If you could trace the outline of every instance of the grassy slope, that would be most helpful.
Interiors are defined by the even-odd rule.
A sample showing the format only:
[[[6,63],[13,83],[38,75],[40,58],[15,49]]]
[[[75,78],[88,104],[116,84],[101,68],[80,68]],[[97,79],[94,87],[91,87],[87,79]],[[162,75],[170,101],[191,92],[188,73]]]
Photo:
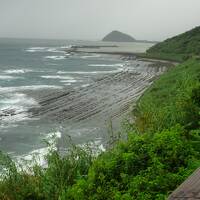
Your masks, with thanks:
[[[157,52],[153,53],[153,52],[151,53],[139,53],[135,54],[140,58],[140,57],[143,58],[147,58],[154,59],[163,60],[175,62],[184,62],[187,56],[185,54],[181,54],[165,53],[159,52],[155,53]]]
[[[164,128],[168,128],[173,125],[177,123],[181,123],[185,125],[187,122],[183,119],[188,113],[182,110],[189,100],[193,89],[198,86],[200,77],[200,63],[199,59],[195,58],[187,61],[182,64],[177,66],[166,73],[159,78],[144,94],[140,99],[138,103],[136,118],[136,126],[140,132],[150,131],[150,127],[154,131],[161,130]],[[192,107],[189,108],[192,112]]]
[[[92,157],[89,152],[74,147],[71,153],[63,157],[53,150],[48,154],[48,169],[43,169],[37,165],[32,170],[32,175],[29,175],[24,172],[18,173],[14,164],[8,157],[3,156],[0,160],[0,165],[7,169],[5,172],[7,176],[0,182],[0,199],[7,200],[38,199],[63,200],[67,199],[84,200],[90,199],[97,200],[111,199],[120,200],[139,199],[137,200],[158,199],[164,199],[196,168],[200,165],[200,82],[200,62],[198,58],[193,58],[174,68],[160,77],[145,93],[138,102],[138,105],[134,112],[137,116],[135,124],[128,124],[127,141],[120,141],[111,149],[96,158]]]
[[[196,27],[196,28],[176,36],[172,38],[168,39],[161,43],[159,43],[154,46],[147,51],[150,53],[156,53],[161,52],[165,53],[182,54],[195,54],[199,55],[200,51],[200,27]]]
[[[148,50],[146,56],[150,56],[155,58],[170,59],[168,60],[182,61],[186,60],[189,57],[193,55],[200,55],[200,27],[197,27],[193,29],[182,34],[176,36],[172,38],[168,39],[161,43],[159,43],[154,46]]]

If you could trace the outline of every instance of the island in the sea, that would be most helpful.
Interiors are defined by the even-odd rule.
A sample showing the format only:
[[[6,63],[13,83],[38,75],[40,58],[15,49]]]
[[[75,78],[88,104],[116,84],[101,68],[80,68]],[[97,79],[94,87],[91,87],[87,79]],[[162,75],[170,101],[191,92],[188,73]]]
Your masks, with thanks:
[[[135,42],[136,40],[131,36],[127,34],[123,33],[119,31],[112,31],[112,32],[105,36],[102,40],[102,41],[109,42]]]
[[[113,31],[106,35],[102,40],[104,42],[133,42],[148,43],[152,43],[154,44],[159,42],[155,41],[141,40],[138,40],[131,36],[127,34],[114,30],[116,31]]]

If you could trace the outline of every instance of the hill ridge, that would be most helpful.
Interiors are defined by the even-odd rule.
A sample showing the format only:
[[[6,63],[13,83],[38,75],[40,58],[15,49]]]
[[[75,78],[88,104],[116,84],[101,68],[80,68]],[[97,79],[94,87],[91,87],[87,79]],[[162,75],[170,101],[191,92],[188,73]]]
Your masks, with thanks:
[[[159,53],[176,54],[195,55],[200,55],[200,26],[198,26],[190,30],[168,39],[167,39],[164,41],[155,45],[148,50],[147,49],[147,53]]]

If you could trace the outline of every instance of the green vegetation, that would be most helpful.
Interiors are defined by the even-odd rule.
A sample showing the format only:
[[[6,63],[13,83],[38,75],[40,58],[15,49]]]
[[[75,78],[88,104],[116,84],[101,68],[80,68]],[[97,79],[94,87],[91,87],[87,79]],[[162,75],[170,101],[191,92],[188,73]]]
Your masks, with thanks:
[[[185,54],[180,54],[166,53],[156,52],[158,53],[154,52],[156,53],[150,53],[146,52],[148,53],[139,53],[136,55],[140,58],[145,58],[154,59],[163,60],[176,62],[180,62],[180,63],[186,60],[187,60],[187,56],[183,55]]]
[[[56,200],[62,200],[69,199],[73,200],[100,199],[113,199],[118,200],[125,199],[164,199],[189,175],[200,165],[200,79],[200,63],[198,59],[192,59],[172,69],[155,82],[141,98],[135,111],[137,117],[135,124],[129,124],[129,128],[126,141],[120,141],[111,149],[95,158],[89,151],[74,147],[67,155],[62,156],[55,150],[50,151],[47,157],[48,167],[44,169],[36,165],[31,168],[31,174],[28,174],[24,171],[18,172],[14,163],[6,156],[2,156],[1,163],[4,168],[6,168],[4,179],[0,182],[0,199],[7,200],[43,199]]]
[[[127,34],[117,31],[112,31],[112,32],[106,35],[102,40],[102,41],[109,42],[135,42],[136,40],[131,36]]]
[[[198,167],[200,166],[200,61],[198,57],[194,57],[171,69],[152,85],[139,100],[137,106],[132,113],[136,116],[135,124],[126,124],[127,132],[127,140],[120,140],[110,149],[96,157],[94,157],[89,149],[84,150],[74,146],[66,155],[61,155],[56,151],[52,149],[46,158],[48,165],[46,169],[36,165],[30,168],[29,174],[23,170],[18,171],[14,162],[7,156],[1,154],[0,164],[5,172],[0,182],[0,199],[5,200],[107,200],[130,200],[128,199],[145,200],[151,199],[163,200]]]
[[[147,51],[147,55],[145,56],[148,56],[156,58],[173,60],[178,61],[183,61],[188,59],[195,55],[200,56],[200,27],[196,27],[196,28],[184,33],[169,39],[168,39],[161,43],[159,43],[154,46]]]
[[[177,66],[161,76],[145,93],[141,98],[136,109],[134,112],[136,115],[136,120],[135,127],[140,133],[147,132],[151,132],[160,131],[164,129],[172,127],[178,123],[186,127],[190,128],[194,128],[198,126],[199,112],[199,105],[194,103],[192,99],[193,93],[193,89],[198,91],[199,87],[200,71],[200,62],[196,59],[191,59],[186,62],[182,64]]]

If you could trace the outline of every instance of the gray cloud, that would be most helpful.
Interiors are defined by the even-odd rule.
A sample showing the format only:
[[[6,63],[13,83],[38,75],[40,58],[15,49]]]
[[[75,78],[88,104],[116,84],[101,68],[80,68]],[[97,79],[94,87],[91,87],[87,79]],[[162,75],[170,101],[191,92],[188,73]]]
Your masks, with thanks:
[[[190,29],[196,26],[200,25],[200,0],[0,0],[0,37],[51,38],[76,39],[101,39],[104,35],[113,30],[119,30],[127,33],[138,39],[161,40]]]

